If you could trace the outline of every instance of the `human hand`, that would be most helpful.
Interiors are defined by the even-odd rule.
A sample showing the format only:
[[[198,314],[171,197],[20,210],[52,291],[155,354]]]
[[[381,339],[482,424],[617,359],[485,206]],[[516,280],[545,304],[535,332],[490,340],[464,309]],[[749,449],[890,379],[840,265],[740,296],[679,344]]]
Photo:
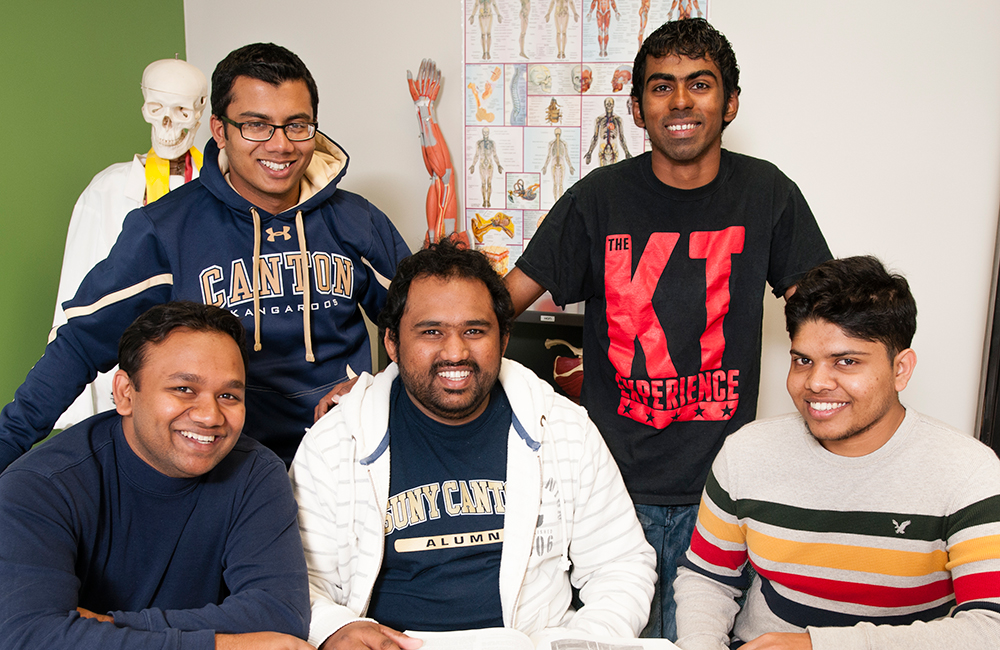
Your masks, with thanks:
[[[314,422],[317,421],[331,409],[335,404],[339,403],[341,396],[349,392],[359,378],[355,377],[344,382],[337,384],[326,394],[321,399],[314,409]]]
[[[423,645],[423,641],[406,635],[386,626],[370,621],[356,621],[342,627],[324,641],[320,646],[320,650],[355,650],[365,648],[370,648],[374,650],[415,650]]]
[[[77,611],[82,618],[94,619],[103,622],[114,623],[114,620],[112,616],[99,614],[78,606]]]
[[[316,650],[313,646],[294,636],[273,632],[256,632],[258,633],[235,634],[215,634],[215,650]]]
[[[741,646],[741,650],[812,650],[811,638],[808,633],[768,633],[757,638]]]

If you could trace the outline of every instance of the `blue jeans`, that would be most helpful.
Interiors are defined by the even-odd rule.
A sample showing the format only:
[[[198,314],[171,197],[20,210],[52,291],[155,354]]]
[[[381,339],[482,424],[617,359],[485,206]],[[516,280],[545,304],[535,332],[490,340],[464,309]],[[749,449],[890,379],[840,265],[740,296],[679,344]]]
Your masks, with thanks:
[[[635,505],[636,513],[647,540],[656,552],[658,581],[655,587],[649,621],[639,636],[647,638],[664,638],[674,642],[677,638],[673,584],[679,561],[688,548],[697,520],[698,505],[667,506],[645,505]]]

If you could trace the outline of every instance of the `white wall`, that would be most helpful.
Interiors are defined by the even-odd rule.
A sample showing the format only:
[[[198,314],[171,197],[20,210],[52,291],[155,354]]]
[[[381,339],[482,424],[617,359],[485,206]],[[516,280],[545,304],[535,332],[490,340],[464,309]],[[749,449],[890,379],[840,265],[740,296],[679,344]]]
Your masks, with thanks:
[[[805,2],[801,0],[710,0],[710,19],[733,43],[742,69],[740,114],[726,133],[725,147],[776,162],[803,189],[836,256],[873,253],[909,278],[920,309],[916,341],[919,365],[903,401],[970,433],[974,427],[1000,195],[1000,3],[984,0],[955,0],[946,5],[928,0]],[[415,113],[404,82],[407,68],[415,72],[423,57],[435,59],[445,78],[437,113],[458,169],[462,151],[462,0],[390,1],[378,3],[306,0],[289,6],[256,0],[184,0],[188,60],[209,74],[228,51],[250,42],[272,40],[297,52],[311,69],[320,88],[320,128],[347,149],[352,162],[343,187],[362,194],[388,213],[413,249],[422,242],[427,176],[421,158]],[[768,297],[760,413],[765,416],[792,410],[784,386],[788,350],[780,301]],[[285,27],[290,10],[310,13],[304,28]],[[517,0],[499,0],[503,15],[516,15]],[[629,0],[619,0],[619,10],[625,13]]]

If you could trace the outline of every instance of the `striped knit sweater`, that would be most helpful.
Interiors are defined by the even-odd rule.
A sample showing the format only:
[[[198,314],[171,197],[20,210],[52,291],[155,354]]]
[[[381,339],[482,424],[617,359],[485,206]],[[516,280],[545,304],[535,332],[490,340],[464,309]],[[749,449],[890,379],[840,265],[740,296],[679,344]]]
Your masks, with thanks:
[[[889,442],[874,453],[856,459],[830,453],[811,437],[798,414],[753,422],[729,438],[715,461],[703,495],[697,528],[675,583],[679,645],[685,650],[726,648],[730,633],[746,642],[768,632],[809,632],[814,650],[953,648],[964,650],[1000,648],[1000,462],[989,447],[911,409]],[[742,612],[733,600],[744,580],[747,559],[757,572]]]

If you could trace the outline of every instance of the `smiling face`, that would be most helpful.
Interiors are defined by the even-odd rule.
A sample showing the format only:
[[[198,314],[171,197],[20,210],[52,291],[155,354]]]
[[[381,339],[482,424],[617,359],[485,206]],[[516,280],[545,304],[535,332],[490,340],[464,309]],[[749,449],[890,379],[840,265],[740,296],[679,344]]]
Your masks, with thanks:
[[[733,120],[738,110],[738,95],[734,94],[727,99],[724,95],[721,73],[716,64],[709,59],[692,59],[683,56],[670,55],[660,58],[647,57],[644,86],[641,103],[633,102],[633,117],[638,127],[646,129],[652,146],[653,168],[658,178],[669,185],[683,189],[700,187],[712,181],[718,172],[721,155],[721,135],[724,124]]]
[[[890,359],[883,343],[855,338],[848,335],[838,326],[827,321],[814,319],[803,322],[791,343],[791,365],[786,384],[788,391],[811,433],[828,451],[843,456],[861,456],[874,452],[889,440],[903,419],[905,411],[898,398],[898,393],[905,388],[916,364],[916,357],[913,349],[907,348]]]
[[[159,343],[146,343],[144,350],[144,362],[134,379],[120,369],[114,376],[113,385],[116,408],[122,419],[124,434],[132,450],[149,465],[164,475],[174,477],[196,477],[210,471],[231,451],[238,439],[244,423],[245,370],[238,344],[229,336],[219,332],[177,328]]]
[[[315,139],[297,142],[289,141],[282,129],[276,129],[271,139],[265,142],[253,142],[244,139],[237,127],[225,124],[214,115],[211,119],[212,135],[219,147],[227,152],[229,163],[229,178],[235,190],[250,202],[272,214],[276,214],[294,206],[298,202],[300,182],[312,158],[315,147]],[[226,117],[239,123],[256,121],[279,125],[284,125],[294,122],[314,122],[311,96],[305,82],[301,80],[287,81],[277,86],[247,76],[238,76],[232,86],[233,99],[226,110]]]
[[[385,344],[389,357],[399,365],[400,376],[407,393],[416,406],[431,419],[448,425],[458,425],[474,420],[486,409],[490,392],[497,380],[501,360],[507,341],[501,339],[497,319],[489,291],[482,281],[462,278],[442,278],[434,276],[419,276],[410,283],[405,309],[400,320],[397,343],[386,333]]]

